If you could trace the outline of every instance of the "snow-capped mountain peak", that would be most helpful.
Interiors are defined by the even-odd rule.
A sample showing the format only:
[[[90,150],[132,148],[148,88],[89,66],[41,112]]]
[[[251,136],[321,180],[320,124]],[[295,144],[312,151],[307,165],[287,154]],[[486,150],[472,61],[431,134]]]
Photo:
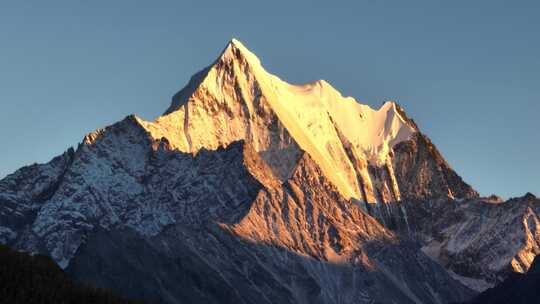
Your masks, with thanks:
[[[325,174],[338,188],[345,197],[351,197],[368,202],[376,202],[373,182],[366,165],[387,166],[393,171],[387,157],[395,145],[411,138],[416,129],[405,121],[397,110],[394,102],[386,102],[378,111],[359,103],[353,97],[345,97],[324,80],[300,85],[292,85],[266,71],[257,57],[238,40],[232,39],[214,63],[194,76],[185,88],[176,95],[168,112],[154,122],[145,124],[155,138],[166,137],[173,147],[181,151],[195,153],[202,148],[211,149],[227,145],[237,140],[245,140],[251,143],[267,162],[275,173],[283,179],[288,177],[301,151],[305,151],[322,167]],[[399,200],[399,192],[394,185],[389,185],[396,192],[392,200]],[[359,184],[358,174],[365,177],[364,187]],[[362,164],[363,168],[355,168],[355,164]]]
[[[328,81],[320,80],[300,85],[288,83],[265,70],[259,59],[239,41],[232,39],[214,62],[193,76],[187,85],[173,97],[170,107],[153,122],[133,116],[88,134],[79,146],[45,164],[25,167],[0,181],[0,241],[21,250],[48,254],[78,280],[118,289],[124,294],[173,304],[184,298],[187,302],[222,303],[224,298],[233,303],[441,303],[464,300],[472,292],[450,277],[484,288],[509,271],[525,271],[540,250],[539,200],[531,195],[495,205],[492,199],[483,199],[453,171],[436,147],[397,103],[388,100],[376,110],[340,93]],[[453,272],[447,272],[427,255]]]
[[[244,46],[244,44],[235,38],[232,38],[225,48],[220,57],[221,60],[233,60],[238,59],[242,57],[247,61],[254,67],[261,67],[261,62],[257,56]]]

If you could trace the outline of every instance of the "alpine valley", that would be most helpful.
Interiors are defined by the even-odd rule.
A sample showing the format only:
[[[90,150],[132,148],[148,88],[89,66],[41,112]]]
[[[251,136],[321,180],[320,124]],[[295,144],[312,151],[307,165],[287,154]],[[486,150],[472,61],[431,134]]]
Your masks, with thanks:
[[[377,110],[342,95],[324,80],[294,86],[265,71],[258,58],[234,38],[212,64],[194,75],[186,86],[173,97],[170,107],[154,121],[145,121],[132,115],[112,125],[86,135],[76,149],[70,149],[45,164],[36,164],[21,168],[0,181],[0,242],[16,250],[50,256],[71,278],[84,284],[109,289],[126,298],[143,299],[152,303],[462,303],[518,273],[526,273],[540,250],[540,200],[531,194],[505,201],[495,196],[482,197],[453,170],[435,146],[398,104],[388,101]]]

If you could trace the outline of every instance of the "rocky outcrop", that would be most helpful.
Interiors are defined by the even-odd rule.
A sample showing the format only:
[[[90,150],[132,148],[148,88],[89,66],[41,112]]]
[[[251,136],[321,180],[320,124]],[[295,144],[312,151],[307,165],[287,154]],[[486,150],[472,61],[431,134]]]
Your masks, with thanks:
[[[540,233],[538,229],[540,209],[540,200],[534,197],[526,196],[502,202],[496,200],[480,198],[460,201],[454,200],[436,200],[409,202],[404,203],[411,223],[412,234],[424,245],[423,251],[439,262],[455,274],[455,277],[479,290],[483,290],[500,282],[513,272],[523,273],[528,270],[535,256],[540,253]]]
[[[401,194],[402,200],[407,201],[431,199],[435,199],[443,197],[462,199],[474,198],[478,197],[478,193],[469,185],[463,181],[461,177],[453,170],[427,136],[417,131],[410,140],[398,144],[393,150],[392,165]]]
[[[74,150],[70,149],[63,154],[55,158],[46,164],[36,164],[22,168],[0,181],[0,243],[5,244],[10,244],[21,237],[25,232],[28,223],[34,221],[39,210],[48,199],[57,191],[60,184],[66,171],[72,163],[74,156]]]

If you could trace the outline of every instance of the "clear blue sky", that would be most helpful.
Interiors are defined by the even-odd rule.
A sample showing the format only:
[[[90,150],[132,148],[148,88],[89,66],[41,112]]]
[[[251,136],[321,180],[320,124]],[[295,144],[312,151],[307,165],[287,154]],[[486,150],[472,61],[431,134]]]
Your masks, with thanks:
[[[161,114],[168,106],[172,95],[184,86],[191,75],[215,59],[228,40],[234,36],[256,53],[269,71],[290,82],[298,83],[325,78],[345,95],[353,96],[365,103],[378,107],[386,98],[398,101],[432,139],[455,170],[484,195],[495,193],[505,197],[520,196],[529,191],[540,196],[540,2],[536,1],[226,1],[72,1],[0,1],[0,177],[26,164],[46,161],[79,142],[86,133],[119,120],[132,113],[149,120]]]

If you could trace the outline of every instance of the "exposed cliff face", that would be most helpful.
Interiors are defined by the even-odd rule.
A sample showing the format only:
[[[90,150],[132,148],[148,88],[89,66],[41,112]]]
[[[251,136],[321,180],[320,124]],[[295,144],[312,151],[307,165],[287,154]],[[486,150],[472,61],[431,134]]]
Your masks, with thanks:
[[[467,184],[462,179],[449,165],[429,139],[428,137],[418,131],[410,140],[398,144],[393,150],[393,155],[392,160],[395,176],[402,196],[402,200],[407,201],[422,199],[431,199],[444,197],[461,199],[478,197],[478,193]]]

